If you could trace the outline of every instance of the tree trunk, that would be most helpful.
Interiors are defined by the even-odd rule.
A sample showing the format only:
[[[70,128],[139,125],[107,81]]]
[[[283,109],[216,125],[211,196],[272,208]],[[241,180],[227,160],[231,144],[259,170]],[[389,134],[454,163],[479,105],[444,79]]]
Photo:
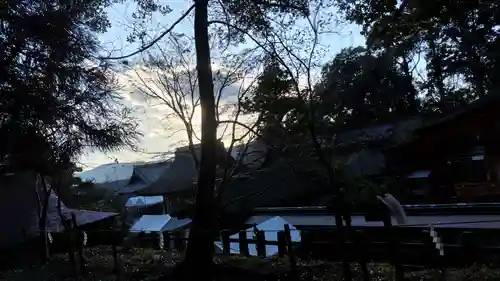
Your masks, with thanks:
[[[42,241],[40,255],[42,263],[45,263],[50,258],[49,255],[48,240],[47,233],[47,229],[46,225],[48,212],[48,207],[50,195],[50,191],[47,186],[44,177],[40,175],[40,182],[42,186],[43,192],[43,199],[41,203],[42,204],[41,208],[41,212],[38,223],[41,241]]]
[[[410,73],[408,58],[407,60],[406,54],[402,56],[403,62],[402,67],[403,65],[403,70],[405,74],[405,80],[408,85],[408,89],[410,90],[410,101],[409,99],[410,107],[410,114],[414,114],[418,112],[418,93],[413,84],[413,77],[411,71]]]
[[[437,49],[434,38],[429,38],[428,42],[431,53],[431,61],[433,72],[433,78],[432,76],[433,83],[437,89],[439,95],[440,109],[441,112],[444,113],[450,110],[446,98],[447,97],[444,82],[443,70],[442,65],[442,60],[440,55]]]
[[[213,274],[213,257],[214,245],[213,243],[216,231],[216,208],[214,192],[215,185],[216,159],[217,127],[215,103],[210,56],[210,51],[208,29],[208,0],[195,0],[195,20],[194,24],[195,32],[195,44],[197,63],[197,70],[199,82],[200,102],[202,112],[201,117],[201,155],[192,225],[189,236],[185,259],[181,267],[186,270],[181,271],[186,280],[199,280],[199,276],[204,276],[204,280],[212,280]],[[195,273],[196,278],[189,278],[194,276]]]
[[[190,122],[184,121],[184,123],[187,133],[188,140],[188,144],[189,150],[192,156],[195,166],[196,169],[199,170],[199,161],[197,153],[196,153],[193,141],[193,128]]]

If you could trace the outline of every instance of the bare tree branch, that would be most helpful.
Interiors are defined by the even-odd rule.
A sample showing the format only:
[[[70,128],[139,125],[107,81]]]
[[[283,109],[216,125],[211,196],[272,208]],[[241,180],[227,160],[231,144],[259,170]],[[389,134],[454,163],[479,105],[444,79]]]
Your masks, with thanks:
[[[261,135],[253,128],[249,126],[248,125],[236,120],[221,120],[217,123],[224,124],[228,123],[237,125],[242,127],[246,129],[250,132],[256,135],[261,137]]]
[[[282,37],[273,30],[271,32],[272,37],[277,41],[272,41],[268,38],[266,38],[266,44],[271,47],[266,47],[264,43],[261,42],[244,30],[226,22],[216,20],[210,21],[210,24],[218,24],[227,25],[244,34],[249,38],[264,51],[276,59],[285,70],[296,82],[294,84],[295,90],[299,98],[307,102],[309,106],[309,110],[307,112],[309,121],[308,124],[309,130],[313,144],[320,160],[328,171],[328,174],[331,182],[333,182],[333,176],[329,162],[322,151],[321,145],[316,134],[314,118],[314,103],[312,98],[313,90],[311,71],[313,54],[318,43],[318,31],[316,23],[316,14],[319,13],[321,5],[317,5],[313,18],[307,16],[307,21],[313,33],[313,42],[308,56],[305,60],[300,58],[283,40]],[[303,90],[301,90],[298,82],[301,69],[307,76],[307,89],[305,89],[306,96],[302,96]],[[284,54],[290,57],[290,59],[286,62],[277,50],[278,47],[284,50]],[[293,67],[296,61],[300,66],[295,66],[296,71],[292,71],[289,65],[291,63]]]
[[[306,15],[307,17],[308,12],[307,7],[302,7],[288,3],[287,4],[281,3],[274,3],[269,1],[261,0],[254,0],[254,3],[258,5],[262,5],[265,6],[278,8],[285,9],[291,9],[295,10],[300,11]]]
[[[197,169],[200,162],[194,150],[194,138],[197,138],[193,119],[196,109],[200,106],[200,101],[198,93],[198,78],[193,70],[194,65],[191,61],[190,53],[185,51],[189,45],[189,41],[186,36],[180,35],[170,34],[170,44],[165,47],[158,47],[158,51],[148,59],[144,60],[143,64],[147,69],[147,74],[142,74],[137,68],[131,67],[135,79],[140,83],[134,85],[138,92],[150,101],[159,101],[158,105],[163,105],[173,112],[173,116],[181,121],[187,134],[188,143]],[[214,79],[221,82],[216,94],[216,106],[217,120],[221,116],[220,103],[224,90],[229,87],[242,80],[245,76],[240,74],[240,69],[245,64],[244,56],[241,56],[231,64],[227,71],[219,72]],[[224,138],[228,129],[232,127],[232,135],[229,149],[227,157],[229,157],[235,143],[242,140],[247,136],[249,132],[245,132],[242,136],[236,136],[236,129],[237,125],[229,122],[222,122],[225,126],[221,138]],[[249,87],[244,87],[243,83],[239,83],[238,96],[238,100],[236,103],[236,112],[232,115],[236,120],[239,118],[241,110],[241,101],[256,80],[254,80]],[[234,106],[230,105],[230,110],[234,110]],[[150,78],[152,72],[154,73],[154,77]],[[233,172],[237,167],[232,167]]]
[[[101,57],[98,59],[112,60],[116,60],[128,58],[140,53],[141,53],[147,50],[156,44],[160,40],[165,36],[171,32],[177,25],[178,24],[184,20],[195,7],[195,5],[194,4],[189,7],[187,11],[182,14],[168,29],[163,32],[156,38],[149,43],[142,47],[136,51],[127,55],[115,57]]]

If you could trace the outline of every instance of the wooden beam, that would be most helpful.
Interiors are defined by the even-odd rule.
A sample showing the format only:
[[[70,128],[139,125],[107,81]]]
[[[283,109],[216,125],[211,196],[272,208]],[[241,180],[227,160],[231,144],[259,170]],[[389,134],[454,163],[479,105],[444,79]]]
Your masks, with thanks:
[[[168,207],[168,197],[167,195],[163,195],[163,214],[168,214],[169,210],[170,211]]]

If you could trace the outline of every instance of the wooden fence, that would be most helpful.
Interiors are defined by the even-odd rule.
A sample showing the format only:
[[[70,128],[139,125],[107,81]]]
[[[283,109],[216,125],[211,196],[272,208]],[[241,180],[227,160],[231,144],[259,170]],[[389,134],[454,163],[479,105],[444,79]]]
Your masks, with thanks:
[[[339,232],[333,229],[322,229],[306,231],[301,231],[301,242],[293,241],[289,226],[285,225],[283,231],[271,231],[277,237],[270,241],[266,239],[266,231],[256,231],[251,239],[247,235],[248,231],[238,231],[238,238],[231,238],[229,230],[221,232],[221,240],[213,241],[222,244],[221,255],[235,255],[248,256],[252,254],[250,248],[255,246],[257,256],[261,258],[270,257],[267,251],[268,245],[277,247],[277,257],[288,257],[292,275],[297,271],[297,259],[327,260],[334,262],[358,263],[366,281],[370,278],[367,264],[372,261],[391,264],[394,268],[396,273],[396,280],[403,280],[404,271],[410,268],[434,268],[441,269],[443,273],[447,268],[459,268],[476,263],[490,263],[495,256],[500,256],[500,247],[483,245],[474,242],[474,233],[470,232],[463,235],[461,243],[440,243],[439,236],[432,236],[432,226],[426,229],[406,228],[400,228],[389,225],[383,228],[348,230],[343,242],[338,238]],[[136,242],[147,242],[144,247],[182,252],[186,245],[186,239],[170,232],[162,233],[164,247],[160,247],[160,238],[158,234],[137,238]],[[78,245],[68,248],[68,254],[76,272],[85,272],[85,262],[82,252],[84,246],[81,242],[82,235],[77,235],[75,231],[67,236],[74,236],[67,239]],[[120,258],[121,248],[135,246],[131,244],[125,246],[124,239],[115,239],[107,241],[111,244],[114,260],[115,272],[119,272],[122,265]],[[231,246],[234,242],[238,244],[237,254],[232,253]],[[167,241],[176,241],[172,249]],[[92,236],[92,232],[87,235]]]
[[[361,229],[355,229],[349,226],[344,229],[322,228],[301,231],[301,242],[292,241],[291,231],[288,225],[284,225],[283,231],[271,231],[277,235],[273,241],[266,240],[266,232],[258,230],[254,232],[253,238],[247,238],[247,230],[238,231],[238,238],[229,237],[235,232],[221,231],[221,241],[213,241],[222,244],[222,255],[231,255],[231,243],[238,243],[238,255],[250,256],[249,245],[255,245],[257,256],[263,258],[268,257],[267,246],[277,246],[277,256],[282,257],[287,256],[290,262],[290,270],[294,276],[297,271],[297,258],[304,259],[327,260],[337,262],[343,262],[349,269],[349,263],[358,263],[361,267],[364,280],[369,280],[370,276],[367,265],[369,261],[388,263],[395,267],[396,280],[402,280],[407,266],[419,266],[429,268],[438,268],[445,272],[448,267],[461,267],[475,263],[490,263],[494,257],[500,256],[500,247],[496,245],[483,245],[474,241],[476,231],[471,231],[461,234],[461,242],[444,243],[433,227],[421,228],[398,227],[392,225],[390,216],[385,212],[372,212],[365,219],[369,221],[380,221],[384,222],[384,227],[368,227]],[[118,231],[101,230],[84,234],[78,227],[73,217],[68,230],[62,240],[66,241],[69,259],[75,270],[75,274],[86,272],[83,251],[84,247],[94,244],[111,245],[113,254],[115,271],[119,272],[121,265],[120,258],[120,248],[135,246],[126,241],[124,232]],[[170,241],[177,241],[173,244],[176,251],[184,251],[186,244],[186,238],[180,237],[174,232],[165,232],[160,234],[138,236],[135,240],[144,246],[167,250],[172,250]],[[500,231],[488,230],[489,235],[498,236]],[[348,281],[351,277],[344,270],[344,275]],[[93,239],[97,234],[106,238]]]

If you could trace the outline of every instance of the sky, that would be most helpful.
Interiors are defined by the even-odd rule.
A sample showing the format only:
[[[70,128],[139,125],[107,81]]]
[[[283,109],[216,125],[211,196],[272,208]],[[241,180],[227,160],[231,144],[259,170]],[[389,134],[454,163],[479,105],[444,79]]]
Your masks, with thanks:
[[[134,151],[127,149],[110,153],[89,152],[80,157],[79,164],[85,171],[99,165],[117,161],[121,163],[157,160],[159,152],[163,154],[185,144],[186,136],[181,120],[174,118],[164,118],[171,112],[167,107],[144,98],[137,90],[138,81],[136,72],[129,70],[116,73],[121,88],[120,92],[123,97],[123,104],[134,109],[134,114],[139,121],[139,131],[144,135],[137,144],[141,152]],[[136,7],[133,1],[124,1],[128,3],[114,5],[107,10],[111,26],[106,33],[99,35],[102,48],[113,56],[118,56],[131,53],[140,48],[139,43],[130,43],[125,40],[132,30],[132,15]],[[359,27],[351,25],[335,26],[338,33],[323,35],[320,41],[327,53],[320,62],[325,63],[332,58],[342,49],[346,47],[364,45],[364,39],[359,33]],[[161,4],[167,3],[173,11],[166,15],[154,15],[148,27],[148,35],[152,38],[167,28],[189,8],[191,1],[163,0]],[[175,32],[193,36],[193,22],[192,17],[188,17],[175,28]],[[240,88],[238,84],[225,89],[221,105],[230,104],[231,99]],[[198,131],[201,120],[201,115],[198,108],[195,112],[194,123],[195,127]],[[141,77],[153,77],[155,72],[145,69],[140,69]],[[230,118],[230,112],[225,112],[221,118],[225,117]],[[242,49],[249,46],[244,44],[237,47]],[[213,62],[213,68],[217,70],[217,62]],[[192,61],[196,61],[193,56]]]

